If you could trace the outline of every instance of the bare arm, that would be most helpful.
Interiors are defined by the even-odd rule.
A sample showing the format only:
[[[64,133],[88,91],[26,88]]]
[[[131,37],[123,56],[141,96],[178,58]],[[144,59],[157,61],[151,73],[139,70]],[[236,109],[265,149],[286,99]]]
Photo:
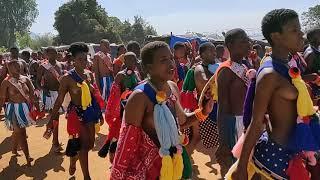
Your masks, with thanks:
[[[36,77],[36,85],[38,89],[42,89],[41,82],[42,78],[44,74],[44,68],[41,66],[39,66]]]
[[[7,95],[8,83],[5,79],[1,84],[0,91],[0,113],[1,111],[3,106],[5,102]]]
[[[28,78],[26,78],[27,85],[29,89],[29,93],[31,98],[30,99],[32,103],[32,104],[36,105],[37,110],[40,110],[37,97],[35,95],[34,89],[35,91],[35,89],[30,79]]]
[[[257,80],[256,91],[253,108],[253,114],[252,121],[246,133],[246,134],[241,155],[239,161],[239,166],[246,169],[249,159],[250,154],[252,150],[264,129],[264,120],[268,105],[273,94],[278,85],[278,83],[276,75],[272,73],[272,69],[264,69],[260,74]]]
[[[217,80],[218,88],[218,111],[217,122],[219,133],[220,134],[225,134],[223,131],[225,124],[225,119],[227,115],[231,112],[230,100],[229,93],[229,86],[233,79],[233,75],[231,71],[232,70],[226,69],[228,68],[224,68],[219,71],[219,72]],[[227,142],[229,141],[222,139],[225,137],[219,137],[221,142]]]
[[[93,61],[93,67],[92,69],[94,73],[95,78],[95,82],[100,92],[101,92],[100,80],[99,67],[99,63],[100,57],[97,55],[95,55]]]
[[[180,103],[180,95],[179,90],[176,84],[176,83],[170,81],[169,83],[171,88],[172,88],[174,94],[177,98],[175,109],[176,109],[176,115],[178,118],[179,124],[182,126],[179,126],[183,129],[187,128],[191,126],[195,123],[199,121],[194,112],[190,113],[188,113],[184,112],[182,107]],[[202,102],[204,102],[203,107],[202,113],[205,115],[208,115],[212,110],[214,102],[211,97],[210,94],[210,89],[208,89],[208,90],[205,97],[206,99]]]
[[[59,87],[57,100],[55,102],[53,109],[51,113],[50,119],[48,124],[52,123],[53,120],[58,120],[59,115],[58,112],[60,108],[61,107],[64,100],[65,96],[68,91],[68,83],[71,83],[68,80],[69,76],[67,75],[66,75],[62,77],[60,81],[61,82]]]
[[[202,91],[209,79],[207,77],[204,71],[204,67],[203,69],[202,65],[198,65],[195,69],[194,77],[195,79],[196,88],[198,93],[201,93]]]
[[[146,103],[147,98],[142,91],[136,90],[130,95],[130,96],[125,107],[124,115],[125,121],[128,125],[129,124],[133,125],[137,127],[141,127],[142,122],[145,114],[146,108],[147,107],[145,101]]]

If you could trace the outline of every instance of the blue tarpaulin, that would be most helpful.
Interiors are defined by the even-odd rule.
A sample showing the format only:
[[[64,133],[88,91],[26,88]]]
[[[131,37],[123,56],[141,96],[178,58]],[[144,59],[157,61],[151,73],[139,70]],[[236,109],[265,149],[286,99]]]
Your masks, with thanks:
[[[170,48],[173,48],[175,44],[175,43],[180,42],[190,42],[194,40],[197,40],[198,44],[201,44],[205,42],[208,42],[208,40],[203,39],[196,37],[198,38],[190,38],[182,37],[171,35],[170,40]]]

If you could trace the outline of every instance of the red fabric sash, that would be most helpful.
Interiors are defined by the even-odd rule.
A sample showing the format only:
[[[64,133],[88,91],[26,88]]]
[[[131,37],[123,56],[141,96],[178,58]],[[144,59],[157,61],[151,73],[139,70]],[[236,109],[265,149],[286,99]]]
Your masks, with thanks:
[[[151,180],[155,180],[159,177],[160,173],[161,165],[161,158],[158,153],[159,149],[142,129],[142,128],[127,124],[123,123],[117,148],[111,172],[111,180],[120,180],[124,179],[137,180],[146,179]]]
[[[118,139],[121,125],[120,109],[121,91],[120,85],[116,83],[113,83],[111,89],[109,98],[107,102],[106,112],[105,115],[105,119],[107,123],[109,126],[109,133],[107,138],[107,142],[108,140],[111,141],[112,139],[113,138]]]

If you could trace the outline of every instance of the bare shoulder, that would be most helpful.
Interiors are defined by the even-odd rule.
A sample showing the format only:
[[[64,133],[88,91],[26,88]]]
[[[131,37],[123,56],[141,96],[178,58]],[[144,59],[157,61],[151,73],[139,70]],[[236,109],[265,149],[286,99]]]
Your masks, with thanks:
[[[257,81],[260,81],[265,79],[266,80],[270,81],[274,81],[280,78],[282,76],[276,72],[273,68],[263,68],[265,69],[261,70],[257,77]]]
[[[194,71],[195,69],[195,75],[196,73],[200,73],[204,72],[204,69],[202,65],[200,64],[199,64],[195,66]]]
[[[135,90],[129,97],[129,98],[125,107],[124,115],[126,123],[134,125],[138,127],[140,127],[142,123],[143,119],[145,115],[146,110],[148,101],[150,101],[146,95],[140,90]]]
[[[9,82],[7,78],[5,78],[1,83],[1,87],[8,86]]]
[[[145,102],[149,100],[145,93],[141,90],[137,89],[136,90],[135,89],[129,97],[128,100],[127,105],[130,104],[137,105],[141,105],[146,104]]]
[[[125,72],[123,71],[119,71],[121,72],[118,72],[115,78],[115,82],[118,83],[120,83],[125,77]]]
[[[222,67],[218,72],[217,75],[217,79],[218,83],[228,82],[233,79],[234,75],[234,74],[231,70],[231,69],[226,67]]]
[[[172,81],[168,81],[168,85],[169,85],[172,91],[176,97],[180,97],[179,89],[176,83]]]
[[[21,79],[25,82],[30,82],[31,84],[31,80],[28,76],[22,75],[21,75]]]
[[[91,76],[93,74],[90,70],[84,69],[84,73],[90,75]]]
[[[65,86],[69,83],[72,82],[72,78],[68,75],[70,74],[63,74],[65,75],[61,76],[60,81],[60,85]]]

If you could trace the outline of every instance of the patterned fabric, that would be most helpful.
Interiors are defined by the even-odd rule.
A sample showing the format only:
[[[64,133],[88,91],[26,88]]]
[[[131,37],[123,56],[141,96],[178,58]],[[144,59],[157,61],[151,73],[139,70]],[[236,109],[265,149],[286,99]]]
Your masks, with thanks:
[[[5,123],[7,128],[12,131],[14,127],[14,123],[15,124],[19,127],[22,128],[30,127],[28,126],[35,124],[35,121],[31,118],[30,114],[30,110],[29,106],[25,103],[7,103],[6,107],[5,108]]]
[[[100,88],[102,89],[100,89],[102,93],[102,97],[105,102],[107,102],[108,98],[110,95],[111,86],[113,81],[113,77],[111,76],[108,76],[100,78]]]
[[[276,142],[269,138],[267,132],[263,133],[254,149],[254,153],[252,158],[255,165],[255,166],[269,174],[274,178],[277,179],[287,179],[286,170],[288,168],[289,162],[292,156],[292,152],[278,144]]]
[[[107,103],[107,107],[108,111],[106,111],[105,115],[105,119],[109,127],[109,133],[106,142],[109,141],[111,141],[113,138],[118,139],[119,135],[120,128],[121,124],[120,109],[121,108],[120,104],[121,98],[121,92],[120,85],[115,83],[114,82],[111,88],[111,95]]]
[[[248,69],[244,64],[240,64],[232,61],[230,60],[226,60],[228,61],[224,61],[219,67],[216,72],[215,77],[217,81],[217,75],[222,68],[230,68],[231,71],[235,73],[238,77],[244,81],[247,86],[248,86],[250,82],[246,75],[246,73]]]
[[[199,126],[200,126],[200,132],[199,132],[201,140],[204,146],[207,148],[217,147],[219,144],[218,140],[219,138],[217,123],[212,120],[212,119],[209,118],[203,122],[201,122]]]
[[[111,171],[111,180],[121,180],[125,179],[136,180],[143,180],[147,179],[153,180],[157,179],[160,175],[161,163],[161,158],[158,153],[159,149],[144,131],[139,127],[137,127],[123,123],[122,126],[117,148]]]

